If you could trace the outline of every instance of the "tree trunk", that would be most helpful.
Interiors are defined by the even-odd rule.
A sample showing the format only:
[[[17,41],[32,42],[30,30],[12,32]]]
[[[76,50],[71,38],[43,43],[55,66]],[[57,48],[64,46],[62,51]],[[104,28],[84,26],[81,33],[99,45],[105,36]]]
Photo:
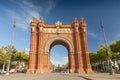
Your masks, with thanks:
[[[5,64],[6,66],[5,61],[2,66],[2,72],[6,71],[5,70]]]
[[[19,60],[18,65],[18,69],[21,69],[21,62]]]

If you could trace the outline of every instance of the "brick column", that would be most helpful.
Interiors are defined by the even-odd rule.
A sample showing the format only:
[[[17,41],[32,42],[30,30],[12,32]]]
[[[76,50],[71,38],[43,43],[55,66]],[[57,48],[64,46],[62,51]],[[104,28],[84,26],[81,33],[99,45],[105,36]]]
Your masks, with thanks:
[[[45,53],[44,56],[44,61],[43,66],[44,72],[48,72],[46,73],[50,72],[50,58],[49,53]]]
[[[31,35],[30,48],[29,61],[29,63],[27,73],[34,73],[36,65],[36,48],[37,44],[36,46],[37,36],[37,30],[36,32],[37,23],[35,18],[33,18],[33,21],[31,23]]]
[[[47,55],[47,72],[50,72],[50,51]]]
[[[83,39],[84,46],[84,50],[85,50],[83,55],[85,60],[85,65],[86,63],[85,67],[85,70],[87,73],[92,72],[90,61],[89,56],[88,48],[87,44],[88,46],[87,42],[86,33],[87,32],[83,33],[83,37],[84,41]]]
[[[90,63],[89,55],[88,48],[87,38],[86,33],[86,23],[83,18],[82,18],[80,22],[81,28],[81,35],[82,41],[81,42],[83,46],[81,47],[83,47],[82,50],[82,54],[84,62],[84,68],[85,72],[90,73],[88,72],[92,72],[91,66]]]
[[[80,73],[81,71],[83,73],[84,72],[83,68],[83,64],[81,52],[80,37],[78,32],[74,35],[76,35],[76,52],[75,57],[76,55],[77,63],[76,64],[77,68],[76,72]]]
[[[76,18],[75,17],[73,25],[74,27],[74,31],[75,29],[74,34],[74,38],[75,52],[75,64],[76,68],[75,72],[80,73],[80,72],[84,72],[83,68],[83,64],[81,54],[81,48],[80,41],[79,28],[79,24]]]
[[[39,34],[38,41],[39,39],[38,46],[38,51],[37,62],[37,66],[36,73],[43,73],[43,61],[44,57],[43,50],[43,29],[44,25],[43,20],[41,17],[40,20],[38,24],[39,32],[38,36]]]
[[[74,73],[75,71],[75,62],[74,57],[74,53],[70,52],[68,55],[69,59],[69,67],[70,73]]]

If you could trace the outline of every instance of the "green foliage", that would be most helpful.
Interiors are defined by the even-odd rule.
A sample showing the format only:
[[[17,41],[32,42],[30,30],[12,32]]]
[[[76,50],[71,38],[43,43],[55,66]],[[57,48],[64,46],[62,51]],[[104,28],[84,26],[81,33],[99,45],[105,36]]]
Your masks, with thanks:
[[[106,51],[106,47],[104,45],[100,45],[99,49],[98,49],[97,53],[92,52],[88,55],[90,55],[90,61],[92,65],[92,68],[93,66],[95,70],[97,66],[97,70],[99,67],[102,67],[100,68],[101,70],[103,66],[102,66],[102,62],[103,62],[107,61],[108,55]],[[119,59],[118,51],[119,53],[120,51],[120,40],[117,41],[109,45],[108,49],[110,56],[110,57],[113,61],[115,59]],[[98,64],[95,64],[96,63]],[[101,66],[100,66],[100,65],[101,65]]]
[[[28,53],[27,55],[24,49],[23,51],[14,53],[13,55],[12,53],[12,61],[15,61],[26,62],[27,64],[29,56]]]
[[[64,64],[62,66],[63,69],[68,69],[68,63]]]
[[[15,63],[13,64],[15,65],[11,64],[11,66],[15,66],[16,66],[16,62],[22,63],[23,62],[26,64],[28,64],[28,60],[29,56],[30,55],[26,54],[25,50],[24,50],[20,52],[17,51],[14,46],[13,46],[7,45],[9,46],[4,46],[0,47],[0,65],[6,65],[8,61],[10,53],[11,55],[11,63]]]
[[[99,62],[102,62],[107,60],[107,56],[106,49],[104,45],[101,45],[98,50],[97,53],[97,57]]]
[[[57,67],[51,62],[50,61],[50,65],[51,71],[54,71]]]
[[[97,57],[97,53],[91,52],[89,53],[90,59],[90,63],[93,64],[97,62],[98,61]]]
[[[8,58],[8,54],[5,50],[6,47],[1,47],[0,50],[0,63],[1,63],[4,64],[2,63],[7,63]]]
[[[120,40],[117,41],[111,44],[110,44],[109,48],[110,47],[112,55],[111,56],[112,59],[116,59],[116,56],[119,51],[120,53]]]
[[[116,42],[111,44],[110,47],[112,52],[116,53],[120,52],[120,40],[116,41]]]

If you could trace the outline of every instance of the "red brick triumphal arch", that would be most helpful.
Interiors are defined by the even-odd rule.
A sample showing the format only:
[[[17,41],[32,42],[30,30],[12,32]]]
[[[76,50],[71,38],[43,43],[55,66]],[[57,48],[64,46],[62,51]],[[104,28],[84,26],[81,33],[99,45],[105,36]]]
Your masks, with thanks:
[[[66,47],[68,51],[68,54],[69,68],[71,72],[82,73],[87,72],[92,72],[89,57],[88,46],[87,42],[86,31],[86,23],[84,19],[82,17],[79,23],[76,18],[73,19],[73,23],[71,24],[63,24],[60,22],[59,21],[54,24],[45,24],[43,18],[40,18],[39,22],[38,20],[37,22],[36,18],[32,18],[34,19],[31,22],[31,35],[30,48],[29,63],[27,73],[41,73],[50,72],[50,50],[54,45],[59,44],[60,44]]]

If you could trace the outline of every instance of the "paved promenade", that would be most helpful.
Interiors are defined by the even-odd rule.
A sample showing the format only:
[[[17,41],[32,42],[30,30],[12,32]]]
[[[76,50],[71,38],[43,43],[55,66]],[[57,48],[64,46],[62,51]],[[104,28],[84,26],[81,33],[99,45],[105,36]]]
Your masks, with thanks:
[[[19,73],[15,73],[17,74],[4,75],[0,75],[0,80],[120,80],[120,74],[109,75],[109,73],[98,73],[84,74],[80,74],[74,73],[76,74],[71,74],[57,73],[51,73],[37,74],[29,74]]]

